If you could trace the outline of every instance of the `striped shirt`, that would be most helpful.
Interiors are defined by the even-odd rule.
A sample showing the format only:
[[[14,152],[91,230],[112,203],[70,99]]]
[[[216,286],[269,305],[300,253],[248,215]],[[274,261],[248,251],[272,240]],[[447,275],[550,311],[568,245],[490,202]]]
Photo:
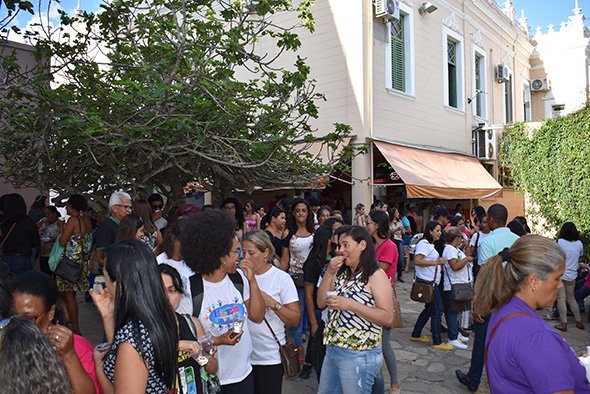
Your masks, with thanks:
[[[348,310],[329,310],[328,319],[324,335],[324,344],[337,346],[352,350],[365,350],[372,349],[381,345],[381,326],[377,324],[370,322],[364,318]],[[375,307],[375,301],[372,294],[366,290],[366,285],[360,279],[361,272],[359,270],[350,281],[346,282],[347,276],[345,272],[337,278],[334,287],[337,295],[346,297],[370,307]]]

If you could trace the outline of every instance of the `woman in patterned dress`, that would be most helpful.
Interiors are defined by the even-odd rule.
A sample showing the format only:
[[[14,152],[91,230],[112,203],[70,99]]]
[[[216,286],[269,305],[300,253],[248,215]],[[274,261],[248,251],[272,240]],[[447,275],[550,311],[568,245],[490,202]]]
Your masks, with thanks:
[[[324,334],[324,342],[327,346],[323,365],[318,393],[351,393],[366,394],[370,393],[376,376],[379,372],[383,361],[381,342],[381,331],[383,326],[390,327],[393,323],[393,303],[391,285],[384,271],[379,268],[371,237],[365,228],[357,226],[342,227],[338,241],[338,255],[331,259],[318,291],[317,303],[320,308],[330,308]]]
[[[90,219],[86,214],[87,207],[87,203],[84,197],[78,194],[74,194],[68,200],[66,207],[67,214],[70,216],[62,233],[59,239],[60,244],[64,247],[64,255],[83,265],[82,273],[78,282],[74,283],[60,277],[56,275],[56,282],[59,293],[59,304],[65,315],[66,319],[72,323],[72,331],[76,334],[80,335],[78,316],[78,307],[76,299],[76,291],[84,292],[87,290],[88,264],[90,254],[92,247],[92,227]]]
[[[177,356],[178,336],[175,316],[165,293],[155,257],[142,242],[134,240],[119,241],[107,250],[104,273],[106,282],[106,291],[100,289],[98,294],[91,290],[90,294],[101,315],[106,337],[111,344],[105,354],[95,350],[94,357],[97,374],[103,393],[149,393],[168,394],[175,383],[177,368]]]

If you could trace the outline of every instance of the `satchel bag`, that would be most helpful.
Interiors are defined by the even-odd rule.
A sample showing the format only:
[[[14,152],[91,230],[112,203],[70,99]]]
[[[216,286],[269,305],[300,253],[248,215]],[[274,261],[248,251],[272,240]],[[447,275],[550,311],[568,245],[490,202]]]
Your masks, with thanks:
[[[468,283],[457,283],[453,284],[450,276],[448,270],[444,269],[447,271],[447,275],[449,282],[451,285],[451,301],[461,303],[473,300],[474,296],[474,292],[473,287],[471,283],[471,279],[470,274],[468,268]]]
[[[299,349],[292,343],[288,342],[284,345],[281,345],[280,342],[265,317],[264,321],[268,327],[272,334],[276,342],[279,347],[279,351],[284,374],[285,378],[294,378],[298,376],[301,370],[301,366],[299,363]]]
[[[426,281],[416,277],[411,289],[410,298],[415,301],[427,304],[433,301],[434,293],[434,287],[438,269],[438,264],[435,269],[435,273],[434,277],[432,281]]]
[[[58,237],[54,243],[49,256],[48,263],[49,267],[52,272],[56,272],[55,271],[59,263],[64,252],[64,248],[60,243]]]
[[[403,328],[403,322],[401,314],[401,308],[399,300],[398,300],[396,292],[395,287],[393,287],[393,297],[394,295],[393,304],[394,308],[393,309],[393,321],[392,328]]]
[[[79,282],[83,269],[83,263],[77,261],[65,255],[66,248],[64,247],[62,255],[56,268],[54,271],[55,275],[56,275],[68,281],[76,284]],[[84,246],[82,232],[82,228],[80,218],[78,217],[79,224],[80,228],[80,236],[82,252],[84,250]],[[59,240],[56,240],[56,243],[59,243]]]

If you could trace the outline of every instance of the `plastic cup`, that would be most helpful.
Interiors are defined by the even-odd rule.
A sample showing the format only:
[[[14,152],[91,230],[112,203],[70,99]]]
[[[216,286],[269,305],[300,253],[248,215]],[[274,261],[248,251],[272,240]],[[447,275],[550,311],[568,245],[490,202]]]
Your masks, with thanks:
[[[336,291],[327,291],[326,293],[327,297],[336,296],[338,295],[338,292]]]
[[[93,292],[96,294],[100,294],[100,289],[105,290],[106,288],[106,280],[105,276],[101,275],[99,275],[95,277],[93,285]]]
[[[100,353],[104,353],[110,350],[111,346],[111,343],[109,342],[105,342],[99,344],[94,348],[96,352]]]
[[[209,361],[209,360],[206,354],[203,350],[204,349],[199,349],[198,351],[190,355],[200,366],[205,366]]]
[[[233,332],[236,334],[240,334],[243,330],[243,328],[245,320],[243,317],[239,317],[241,318],[236,319],[233,324]]]
[[[198,342],[201,346],[205,354],[213,355],[215,352],[215,347],[212,342],[212,334],[208,333],[198,339]]]

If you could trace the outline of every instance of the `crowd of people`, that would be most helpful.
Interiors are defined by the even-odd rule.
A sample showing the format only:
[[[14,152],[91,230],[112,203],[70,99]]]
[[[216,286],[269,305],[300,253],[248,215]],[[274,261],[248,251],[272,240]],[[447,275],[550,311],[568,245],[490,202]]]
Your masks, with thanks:
[[[468,349],[470,330],[475,331],[469,372],[456,371],[457,379],[471,391],[477,391],[485,363],[492,392],[590,392],[585,371],[565,341],[534,311],[557,304],[558,330],[567,331],[567,303],[574,316],[576,327],[584,329],[579,312],[590,285],[575,286],[584,246],[573,222],[564,223],[556,242],[530,233],[525,219],[519,216],[509,223],[505,206],[474,207],[467,218],[460,206],[452,214],[440,205],[422,227],[413,204],[398,208],[376,201],[368,211],[358,203],[349,222],[346,213],[321,205],[315,197],[279,200],[267,210],[250,200],[243,203],[232,197],[224,199],[218,207],[186,204],[166,210],[164,198],[157,194],[137,200],[121,190],[110,195],[107,217],[98,223],[84,196],[75,194],[66,201],[67,222],[60,219],[60,211],[41,195],[28,212],[23,198],[16,193],[0,197],[0,356],[1,360],[0,381],[7,392],[56,393],[281,393],[285,370],[283,346],[292,342],[303,380],[315,371],[320,393],[382,393],[386,391],[381,366],[385,362],[392,393],[401,393],[394,347],[395,284],[410,280],[402,276],[410,269],[410,246],[414,248],[415,284],[431,289],[409,339],[441,350]],[[94,348],[80,333],[76,293],[86,293],[101,315],[104,342]],[[421,333],[430,320],[431,337]]]

